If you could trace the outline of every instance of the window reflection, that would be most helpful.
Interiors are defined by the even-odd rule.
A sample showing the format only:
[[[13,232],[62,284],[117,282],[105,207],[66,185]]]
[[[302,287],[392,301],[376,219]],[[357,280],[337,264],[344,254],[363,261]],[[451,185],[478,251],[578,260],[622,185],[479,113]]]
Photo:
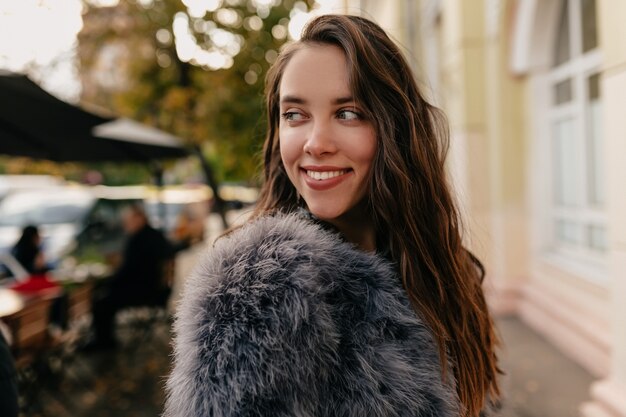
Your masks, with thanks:
[[[604,144],[602,128],[602,103],[600,97],[600,91],[599,74],[597,73],[587,79],[588,98],[587,109],[587,119],[588,124],[587,129],[587,138],[589,174],[589,189],[590,203],[594,205],[603,205],[605,201],[605,192],[603,168],[603,152]]]
[[[559,22],[556,45],[555,44],[554,65],[557,66],[569,60],[570,58],[570,36],[569,13],[569,3],[567,0],[563,2],[562,9]]]
[[[557,122],[554,127],[554,173],[556,201],[559,205],[566,206],[576,206],[579,200],[577,196],[578,192],[577,181],[579,169],[579,160],[576,147],[574,142],[573,127],[573,119],[566,119]]]
[[[582,53],[592,50],[598,46],[596,18],[596,0],[582,0],[581,9],[582,44]]]
[[[573,96],[571,78],[567,79],[557,83],[554,87],[555,101],[555,105],[564,104],[571,101]]]

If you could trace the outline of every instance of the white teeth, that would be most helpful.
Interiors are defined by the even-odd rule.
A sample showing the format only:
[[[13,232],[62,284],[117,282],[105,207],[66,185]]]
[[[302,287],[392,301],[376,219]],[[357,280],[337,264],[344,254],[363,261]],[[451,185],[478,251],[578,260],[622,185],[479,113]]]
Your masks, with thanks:
[[[324,180],[336,177],[345,174],[348,170],[330,171],[322,171],[324,172],[308,170],[306,172],[308,176],[316,180]]]

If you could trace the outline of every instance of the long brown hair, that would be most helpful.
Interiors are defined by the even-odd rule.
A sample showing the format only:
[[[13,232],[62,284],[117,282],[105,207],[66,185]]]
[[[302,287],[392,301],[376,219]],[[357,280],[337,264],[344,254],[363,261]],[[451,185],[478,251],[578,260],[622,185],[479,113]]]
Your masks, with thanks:
[[[278,135],[279,119],[279,88],[283,72],[293,54],[306,45],[324,44],[339,46],[346,55],[351,90],[355,99],[377,131],[378,145],[372,169],[367,199],[377,238],[388,251],[399,271],[405,289],[413,305],[431,329],[438,344],[444,379],[448,362],[453,370],[459,399],[465,416],[477,416],[486,405],[487,399],[495,400],[499,397],[497,356],[495,351],[498,342],[481,286],[484,270],[480,262],[462,246],[460,219],[446,179],[444,164],[448,147],[447,123],[443,114],[422,97],[408,65],[399,50],[379,26],[364,18],[342,15],[325,15],[312,20],[304,30],[301,40],[285,49],[269,72],[266,81],[266,96],[268,129],[264,150],[264,181],[255,216],[277,210],[290,211],[298,207],[298,196],[286,173],[280,156]]]

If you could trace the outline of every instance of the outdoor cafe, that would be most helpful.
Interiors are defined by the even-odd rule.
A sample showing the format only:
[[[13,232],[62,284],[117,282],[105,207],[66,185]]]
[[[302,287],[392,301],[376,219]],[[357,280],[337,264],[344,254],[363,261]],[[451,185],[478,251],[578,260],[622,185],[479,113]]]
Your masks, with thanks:
[[[52,270],[39,274],[28,273],[7,250],[0,254],[0,331],[8,347],[0,352],[9,355],[16,371],[19,396],[17,403],[20,415],[75,415],[73,410],[81,403],[90,404],[101,400],[105,405],[96,408],[104,409],[106,404],[126,401],[120,393],[126,390],[137,390],[148,385],[139,380],[131,383],[129,377],[115,392],[116,382],[105,380],[117,378],[127,370],[146,365],[137,374],[152,381],[151,385],[158,385],[160,374],[167,365],[169,350],[169,314],[165,302],[149,302],[126,308],[118,314],[117,321],[122,324],[117,330],[124,354],[115,356],[81,352],[81,348],[93,337],[90,327],[94,311],[94,295],[119,264],[119,256],[123,249],[121,240],[117,239],[105,252],[105,260],[79,264],[59,261]],[[63,102],[50,95],[25,76],[2,72],[0,76],[0,93],[12,99],[0,101],[0,155],[21,156],[58,162],[133,162],[142,164],[153,173],[156,187],[150,200],[139,197],[152,217],[161,220],[164,228],[168,221],[165,207],[161,161],[187,157],[190,153],[176,137],[130,120],[100,116]],[[159,268],[159,281],[164,286],[171,285],[172,263]],[[31,191],[31,195],[58,194],[59,199],[65,187],[47,186],[38,191]],[[103,222],[95,222],[85,227],[98,234],[107,227]],[[212,200],[219,209],[220,196],[214,192]],[[66,197],[65,201],[77,201],[77,197]],[[31,210],[37,209],[33,196]]]

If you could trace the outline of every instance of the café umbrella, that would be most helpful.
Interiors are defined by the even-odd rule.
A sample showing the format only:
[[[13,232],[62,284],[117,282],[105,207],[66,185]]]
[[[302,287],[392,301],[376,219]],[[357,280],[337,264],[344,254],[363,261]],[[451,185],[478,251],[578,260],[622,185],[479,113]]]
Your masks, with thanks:
[[[124,119],[118,119],[95,114],[61,100],[48,93],[24,75],[4,72],[0,72],[0,154],[45,159],[57,162],[114,162],[135,161],[144,162],[160,159],[168,159],[184,157],[189,154],[177,138],[164,132]],[[124,137],[124,130],[119,127],[132,126],[131,135]]]
[[[163,159],[175,157],[182,157],[187,155],[187,151],[183,149],[178,138],[168,133],[158,129],[143,125],[130,119],[124,118],[119,118],[94,126],[92,129],[93,136],[101,140],[109,141],[121,149],[128,155],[139,161],[144,160]]]

